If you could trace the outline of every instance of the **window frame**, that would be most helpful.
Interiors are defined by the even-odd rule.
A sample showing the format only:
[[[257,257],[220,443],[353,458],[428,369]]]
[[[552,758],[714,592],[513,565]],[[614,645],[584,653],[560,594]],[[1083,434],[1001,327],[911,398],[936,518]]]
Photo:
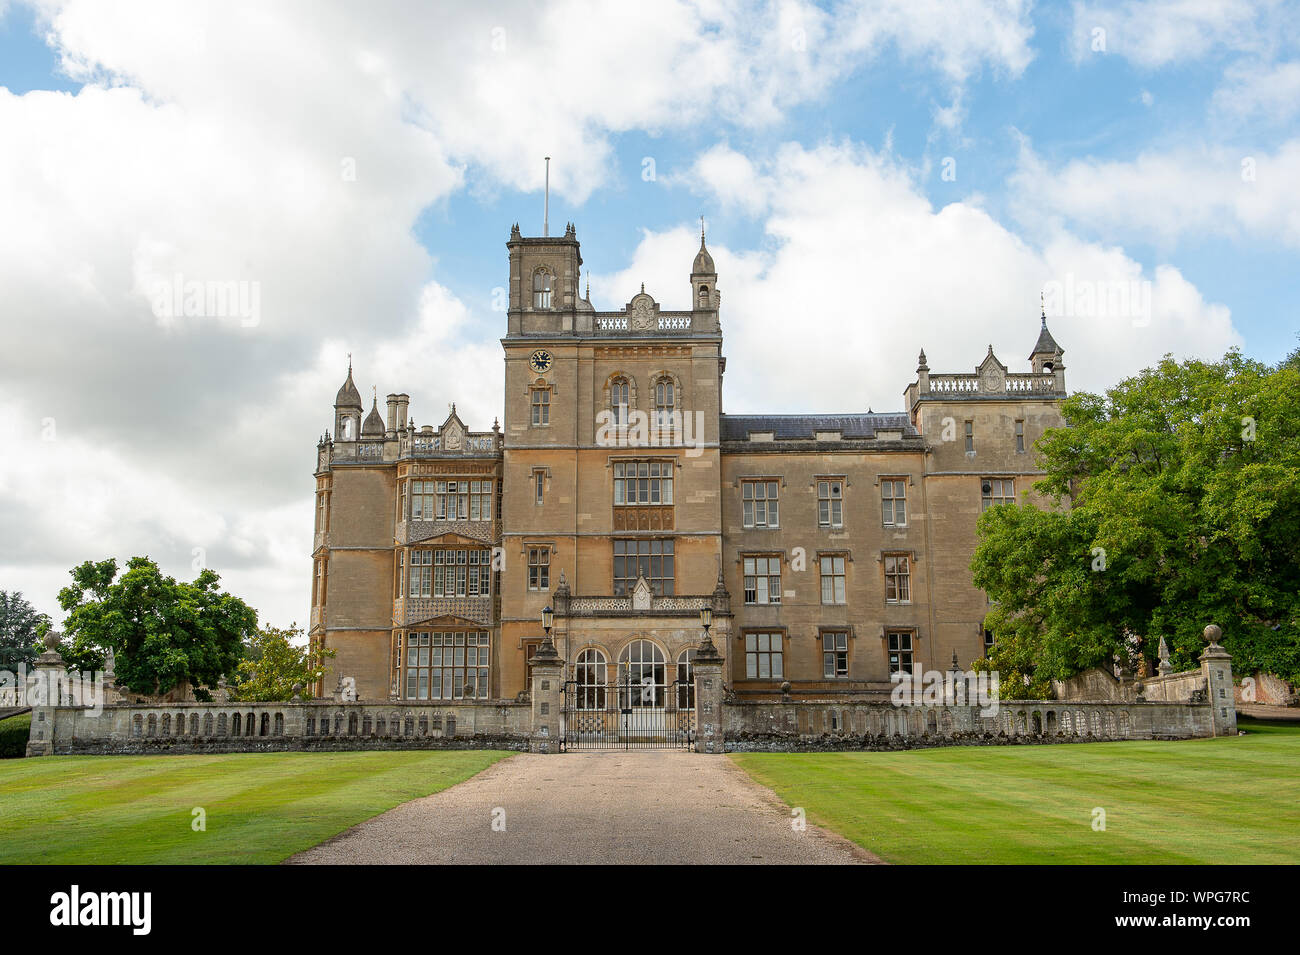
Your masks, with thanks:
[[[911,603],[911,589],[910,572],[912,555],[906,552],[887,552],[882,555],[882,570],[884,578],[885,603],[903,605]],[[890,596],[892,583],[894,596]]]
[[[742,527],[746,529],[773,530],[780,528],[779,516],[780,500],[779,494],[780,480],[775,478],[756,478],[741,478]],[[763,521],[757,520],[761,509]]]
[[[833,529],[843,529],[844,486],[847,482],[844,477],[823,476],[815,478],[816,485],[818,526]],[[826,490],[826,496],[823,497],[823,486]]]
[[[822,629],[819,634],[823,658],[823,680],[848,680],[850,675],[850,632],[845,629]],[[828,649],[827,642],[828,638],[833,640],[834,645]],[[840,666],[842,656],[842,672]]]
[[[907,486],[910,479],[906,477],[890,476],[880,477],[882,527],[908,527],[907,502]],[[903,519],[898,520],[900,511]],[[885,496],[887,488],[890,496]],[[900,488],[902,493],[896,493]]]
[[[760,680],[781,681],[785,680],[784,667],[784,656],[786,640],[786,633],[784,629],[755,629],[744,631],[745,674],[747,680]],[[762,664],[765,659],[767,664],[767,675],[762,674]],[[773,637],[777,645],[773,650]],[[765,637],[767,646],[763,646]]]
[[[847,604],[847,569],[848,557],[847,553],[818,553],[819,576],[821,604],[827,606],[841,606]],[[827,580],[831,580],[831,600],[827,600]],[[827,574],[826,561],[831,561],[831,572]],[[837,596],[836,589],[836,581],[839,582],[838,599],[833,599]],[[836,561],[840,563],[836,573]]]
[[[782,601],[782,554],[743,554],[741,558],[743,603],[748,606],[780,605]],[[766,599],[758,600],[760,589]],[[759,561],[763,562],[763,571],[759,572]],[[750,600],[751,588],[755,598]],[[776,573],[771,573],[774,565]],[[753,587],[749,586],[752,579]]]
[[[915,649],[916,631],[909,629],[901,629],[897,628],[885,630],[885,646],[890,675],[901,672],[911,675],[915,675]],[[906,640],[906,647],[902,646]]]

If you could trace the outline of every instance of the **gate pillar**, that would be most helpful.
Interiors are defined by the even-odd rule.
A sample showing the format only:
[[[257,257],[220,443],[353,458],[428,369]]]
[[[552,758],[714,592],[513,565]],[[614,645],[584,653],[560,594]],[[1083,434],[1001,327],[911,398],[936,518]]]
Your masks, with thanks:
[[[706,635],[692,663],[695,686],[696,710],[696,734],[695,743],[696,753],[724,754],[724,692],[723,681],[725,661]]]
[[[563,703],[563,663],[550,640],[546,639],[533,657],[531,696],[532,715],[532,728],[530,740],[530,753],[556,753],[560,751],[561,735],[561,711]]]

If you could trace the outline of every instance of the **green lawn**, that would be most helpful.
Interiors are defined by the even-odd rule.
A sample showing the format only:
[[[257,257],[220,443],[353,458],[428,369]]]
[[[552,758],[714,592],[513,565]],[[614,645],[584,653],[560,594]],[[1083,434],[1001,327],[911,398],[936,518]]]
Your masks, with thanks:
[[[1248,736],[1205,740],[954,748],[874,753],[792,754],[733,754],[734,761],[793,807],[805,808],[809,820],[839,833],[891,863],[1300,863],[1300,725],[1241,722]],[[1094,807],[1105,809],[1105,832],[1092,829]]]
[[[472,776],[510,754],[492,751],[301,753],[171,756],[49,757],[0,761],[0,863],[276,863],[404,801],[437,792]],[[192,831],[193,809],[206,810],[206,831]]]

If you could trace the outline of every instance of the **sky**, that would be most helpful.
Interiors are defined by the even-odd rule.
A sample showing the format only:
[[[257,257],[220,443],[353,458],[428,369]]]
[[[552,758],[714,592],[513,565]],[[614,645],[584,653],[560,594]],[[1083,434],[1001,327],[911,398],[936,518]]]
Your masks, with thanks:
[[[351,356],[362,395],[409,392],[416,425],[441,423],[452,401],[472,429],[487,430],[502,407],[503,288],[510,226],[542,234],[544,157],[549,155],[551,229],[575,223],[596,309],[620,310],[642,284],[666,309],[685,308],[702,215],[720,278],[729,413],[898,411],[922,347],[933,372],[972,372],[990,346],[1011,371],[1026,371],[1044,301],[1072,390],[1100,391],[1162,357],[1218,359],[1231,347],[1271,364],[1297,347],[1300,268],[1300,4],[1223,0],[1049,3],[930,0],[610,3],[52,2],[0,2],[0,590],[18,590],[60,623],[57,593],[80,561],[145,554],[185,580],[206,565],[275,627],[308,618],[314,454]],[[173,289],[234,289],[236,297],[189,315]]]

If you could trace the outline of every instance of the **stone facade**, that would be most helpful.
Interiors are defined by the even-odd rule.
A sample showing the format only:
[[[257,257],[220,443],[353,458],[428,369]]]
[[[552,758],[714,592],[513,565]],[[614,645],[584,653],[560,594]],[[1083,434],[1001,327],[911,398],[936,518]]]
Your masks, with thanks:
[[[443,665],[436,691],[450,702],[465,697],[464,679],[477,699],[511,700],[528,691],[542,608],[556,607],[555,642],[570,680],[583,660],[616,680],[621,664],[651,654],[668,682],[689,677],[700,606],[712,605],[725,684],[741,699],[774,698],[788,681],[796,694],[879,699],[898,668],[947,669],[954,653],[965,666],[985,654],[985,597],[969,581],[977,516],[990,503],[1032,494],[1034,440],[1062,421],[1058,410],[1066,390],[1061,352],[1041,317],[1026,371],[1013,372],[989,351],[971,373],[931,373],[923,351],[900,412],[809,415],[728,415],[722,411],[723,344],[718,276],[704,240],[690,270],[688,308],[669,311],[643,289],[618,311],[598,312],[578,287],[583,257],[572,225],[560,236],[524,237],[515,226],[507,243],[509,271],[502,426],[471,433],[453,410],[440,427],[414,426],[407,393],[388,394],[385,417],[374,398],[368,416],[350,370],[335,402],[334,427],[317,445],[317,522],[310,635],[338,652],[318,693],[347,675],[363,700],[422,700],[433,691],[433,640],[474,636],[474,667]],[[492,571],[476,583],[411,577],[431,549],[439,561],[491,550]],[[633,592],[644,575],[651,603],[633,608]],[[672,425],[657,435],[638,431],[638,420]],[[471,488],[468,513],[452,502]],[[457,489],[440,501],[437,481]]]

